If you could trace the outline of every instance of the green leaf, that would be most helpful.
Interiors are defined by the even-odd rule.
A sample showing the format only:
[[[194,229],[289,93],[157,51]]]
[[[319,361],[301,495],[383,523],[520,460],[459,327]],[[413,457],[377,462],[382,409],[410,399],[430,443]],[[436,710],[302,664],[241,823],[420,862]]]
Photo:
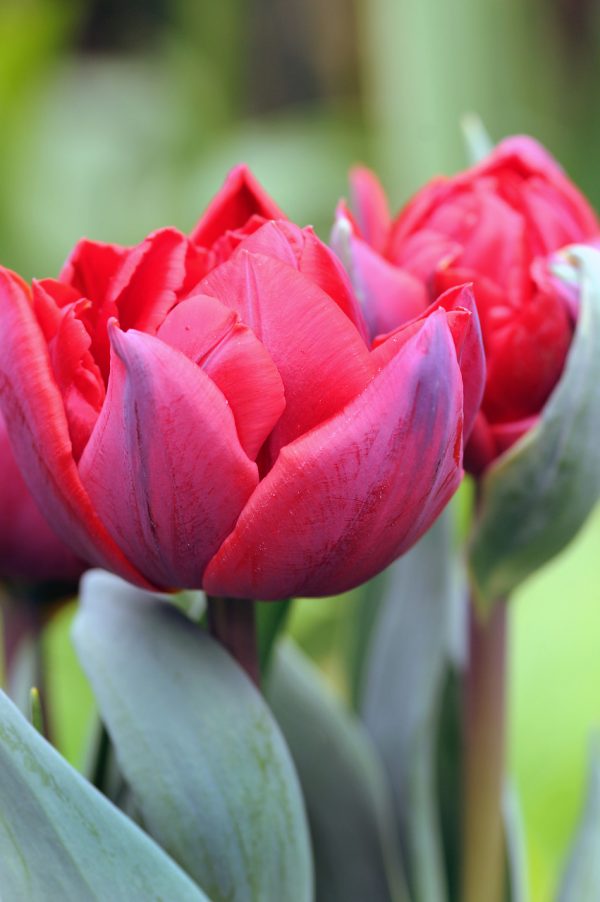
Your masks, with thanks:
[[[506,883],[506,897],[509,902],[529,902],[529,892],[527,876],[527,868],[525,834],[521,808],[516,788],[511,780],[507,779],[503,788],[502,805],[502,812],[504,828],[507,878]]]
[[[376,754],[358,719],[345,710],[328,689],[318,670],[296,646],[288,641],[279,643],[273,658],[266,694],[286,738],[296,765],[307,806],[315,859],[316,895],[318,902],[386,902],[407,899],[399,854],[399,845],[385,777]]]
[[[74,625],[74,640],[83,666],[92,684],[101,714],[113,742],[120,768],[129,785],[147,830],[217,902],[272,902],[312,899],[312,873],[308,831],[298,782],[286,745],[263,698],[230,656],[212,639],[172,605],[100,571],[92,571],[82,581],[81,606]]]
[[[581,293],[580,315],[562,377],[544,408],[539,423],[493,465],[483,478],[480,517],[475,529],[469,564],[480,604],[488,609],[495,599],[507,596],[526,578],[564,548],[583,524],[600,495],[600,390],[600,253],[592,248],[577,247],[568,250],[568,258],[577,271]]]
[[[469,165],[475,165],[481,161],[492,152],[494,145],[480,117],[474,113],[467,113],[462,118],[460,123],[468,159]]]
[[[403,841],[413,896],[423,902],[443,902],[447,897],[446,875],[444,871],[436,777],[436,739],[441,699],[447,667],[452,609],[457,604],[458,586],[452,546],[451,511],[447,511],[413,549],[390,568],[390,577],[371,640],[363,690],[362,715],[366,726],[385,764],[393,790],[395,809]]]
[[[31,726],[4,694],[0,692],[0,884],[2,897],[6,902],[60,900],[64,902],[147,902],[151,900],[166,902],[208,902],[208,898],[154,842],[80,776]]]
[[[587,793],[587,797],[579,826],[575,835],[556,902],[596,902],[600,897],[600,740],[596,736],[591,750]]]

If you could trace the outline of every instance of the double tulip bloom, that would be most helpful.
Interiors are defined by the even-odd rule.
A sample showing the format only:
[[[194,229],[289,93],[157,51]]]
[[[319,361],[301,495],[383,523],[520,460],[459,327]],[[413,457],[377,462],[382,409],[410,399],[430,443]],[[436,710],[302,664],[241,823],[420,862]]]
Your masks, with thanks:
[[[171,589],[202,586],[211,595],[273,599],[293,595],[335,594],[368,579],[413,544],[431,524],[461,482],[463,441],[477,414],[483,386],[483,357],[477,317],[469,289],[453,288],[410,322],[372,343],[351,285],[339,261],[311,232],[288,221],[243,167],[234,171],[189,238],[172,228],[158,230],[132,249],[84,240],[75,247],[59,277],[27,284],[8,270],[0,270],[0,395],[15,454],[32,491],[50,521],[81,558],[112,570],[140,585]]]
[[[384,333],[420,314],[440,292],[464,282],[472,283],[481,322],[487,365],[487,380],[482,404],[466,455],[467,467],[477,475],[535,425],[546,402],[560,378],[574,330],[577,308],[563,286],[551,277],[546,259],[567,244],[588,242],[598,237],[599,225],[592,209],[549,154],[531,138],[518,137],[505,140],[481,163],[452,178],[435,178],[392,220],[382,188],[372,173],[360,167],[351,174],[353,213],[341,203],[337,216],[336,241],[340,243],[372,333]]]

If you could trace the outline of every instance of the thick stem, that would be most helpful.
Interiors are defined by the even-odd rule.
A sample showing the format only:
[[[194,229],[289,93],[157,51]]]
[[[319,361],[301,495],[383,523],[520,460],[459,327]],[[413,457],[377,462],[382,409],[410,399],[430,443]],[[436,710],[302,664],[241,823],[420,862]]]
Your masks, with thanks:
[[[3,591],[0,597],[2,616],[3,655],[4,667],[4,683],[8,694],[22,711],[29,710],[30,692],[31,688],[36,687],[39,693],[45,728],[45,735],[48,736],[49,725],[45,681],[45,670],[43,657],[42,640],[44,621],[41,606],[35,599],[23,594],[13,596]]]
[[[485,622],[479,618],[472,603],[469,616],[469,657],[465,679],[463,805],[463,883],[462,902],[500,902],[503,891],[503,836],[501,802],[505,764],[506,722],[506,603],[502,599],[496,603],[490,616]]]
[[[210,633],[229,653],[245,671],[252,681],[258,686],[260,682],[260,675],[258,649],[255,620],[255,605],[254,601],[247,599],[208,597],[208,623]]]

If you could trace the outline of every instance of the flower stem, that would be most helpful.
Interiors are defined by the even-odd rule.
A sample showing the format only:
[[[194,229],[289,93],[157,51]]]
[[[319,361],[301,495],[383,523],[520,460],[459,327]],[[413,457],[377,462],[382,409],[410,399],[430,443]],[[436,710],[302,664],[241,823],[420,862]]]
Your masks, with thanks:
[[[464,737],[463,754],[463,890],[461,898],[464,902],[500,902],[503,891],[503,836],[501,802],[505,763],[506,723],[506,604],[504,600],[498,600],[487,620],[481,620],[471,602],[469,617],[469,655],[465,681]]]
[[[0,591],[0,604],[2,615],[3,654],[4,668],[4,684],[9,695],[22,711],[28,711],[30,703],[30,692],[33,687],[38,689],[46,737],[49,738],[49,720],[45,681],[45,668],[43,656],[42,637],[44,622],[42,607],[35,599],[25,594],[12,595],[5,591]]]
[[[258,649],[255,619],[255,604],[253,600],[247,599],[212,597],[208,596],[208,624],[210,633],[229,653],[248,675],[255,685],[260,686],[260,675]]]

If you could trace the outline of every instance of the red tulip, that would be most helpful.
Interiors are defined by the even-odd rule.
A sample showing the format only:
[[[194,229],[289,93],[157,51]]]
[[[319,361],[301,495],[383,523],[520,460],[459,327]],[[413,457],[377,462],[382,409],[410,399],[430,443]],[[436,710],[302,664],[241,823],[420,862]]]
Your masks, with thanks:
[[[573,332],[573,303],[547,274],[546,257],[566,244],[588,241],[598,235],[599,225],[592,209],[549,154],[531,138],[516,137],[505,140],[481,163],[452,178],[437,178],[424,187],[393,221],[389,214],[386,199],[374,175],[361,167],[351,173],[355,219],[342,204],[337,216],[349,233],[349,267],[372,333],[384,332],[414,316],[444,289],[466,282],[472,282],[479,313],[487,361],[487,381],[481,409],[466,455],[467,467],[478,474],[538,421],[539,415],[561,375]]]
[[[3,419],[0,414],[0,582],[17,582],[30,586],[43,583],[75,584],[83,570],[83,565],[55,534],[42,516],[24,481],[13,455]]]
[[[264,221],[274,208],[244,170],[237,170],[189,238],[173,229],[162,229],[132,249],[83,241],[77,245],[59,279],[34,282],[31,289],[12,273],[0,270],[0,396],[17,458],[32,490],[48,517],[77,553],[141,585],[165,588],[202,587],[212,595],[274,599],[296,594],[319,595],[341,592],[367,579],[412,545],[434,520],[457,487],[462,474],[463,380],[465,417],[477,406],[482,380],[480,342],[469,289],[454,289],[420,317],[370,348],[358,306],[338,259],[311,232],[284,220]]]

